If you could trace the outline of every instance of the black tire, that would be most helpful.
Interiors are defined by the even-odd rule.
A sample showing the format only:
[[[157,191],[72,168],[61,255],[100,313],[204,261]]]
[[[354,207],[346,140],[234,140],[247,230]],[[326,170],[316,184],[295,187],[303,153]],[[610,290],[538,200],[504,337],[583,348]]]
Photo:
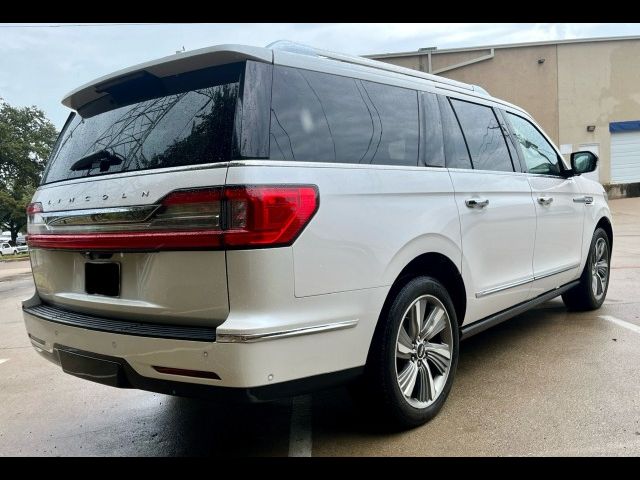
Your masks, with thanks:
[[[606,232],[601,228],[597,228],[593,235],[589,250],[588,258],[581,276],[579,284],[566,292],[562,296],[565,305],[569,310],[578,311],[583,311],[594,310],[600,308],[604,301],[608,290],[609,281],[611,250],[611,242]],[[594,271],[594,263],[596,260],[596,245],[603,240],[606,246],[606,261],[607,265],[605,278],[605,282],[600,281],[600,285],[604,284],[600,294],[596,294],[592,286]]]
[[[381,426],[395,430],[417,427],[429,421],[440,411],[451,389],[458,361],[459,349],[459,332],[457,319],[452,300],[443,285],[434,278],[423,276],[412,279],[400,289],[388,308],[382,314],[373,339],[364,375],[360,382],[352,388],[356,402],[361,404],[362,409],[381,422]],[[446,377],[433,361],[432,353],[426,348],[409,359],[400,359],[395,356],[401,326],[411,321],[405,314],[411,315],[408,309],[419,299],[429,302],[425,307],[425,312],[432,312],[443,307],[447,314],[439,317],[445,319],[447,327],[433,337],[434,341],[443,345],[449,342],[449,369]],[[417,398],[410,398],[404,395],[400,387],[401,365],[408,366],[411,361],[417,370],[415,384],[411,392],[417,392]],[[409,402],[421,403],[421,390],[434,397],[422,402],[424,406],[416,406]],[[437,385],[439,380],[440,388],[436,394],[425,385]],[[425,313],[424,318],[432,318]],[[405,333],[413,329],[405,329]]]

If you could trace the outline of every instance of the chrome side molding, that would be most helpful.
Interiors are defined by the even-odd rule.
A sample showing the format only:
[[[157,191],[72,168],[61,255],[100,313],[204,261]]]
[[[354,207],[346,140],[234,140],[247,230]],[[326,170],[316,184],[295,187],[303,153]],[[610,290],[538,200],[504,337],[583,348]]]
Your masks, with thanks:
[[[580,267],[579,262],[574,264],[554,269],[520,280],[488,289],[475,294],[476,298],[481,298],[486,296],[529,283],[568,271]]]
[[[263,333],[247,334],[232,334],[218,333],[216,336],[216,343],[251,343],[282,338],[320,333],[351,328],[355,327],[358,323],[357,319],[315,326],[296,328]]]

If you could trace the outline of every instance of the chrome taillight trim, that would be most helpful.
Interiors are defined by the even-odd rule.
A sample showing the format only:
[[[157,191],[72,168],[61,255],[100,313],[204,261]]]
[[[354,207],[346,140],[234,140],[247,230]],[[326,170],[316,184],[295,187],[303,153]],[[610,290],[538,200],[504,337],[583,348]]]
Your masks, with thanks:
[[[118,224],[141,223],[146,221],[160,208],[160,204],[149,205],[90,209],[46,212],[41,214],[44,222],[47,226],[54,229],[67,227],[99,225]]]

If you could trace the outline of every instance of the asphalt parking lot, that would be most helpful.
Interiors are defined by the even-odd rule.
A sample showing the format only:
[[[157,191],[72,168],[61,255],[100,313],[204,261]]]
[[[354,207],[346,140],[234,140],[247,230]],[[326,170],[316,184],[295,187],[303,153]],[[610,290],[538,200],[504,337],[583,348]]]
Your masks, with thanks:
[[[490,455],[640,455],[640,446],[640,208],[640,198],[611,201],[615,234],[610,285],[606,302],[600,311],[568,314],[559,298],[463,342],[456,380],[450,396],[441,413],[431,423],[408,432],[391,434],[375,430],[376,419],[364,416],[342,388],[274,403],[249,406],[233,406],[131,390],[120,390],[84,381],[62,373],[58,367],[43,360],[31,347],[22,321],[20,302],[34,291],[28,261],[0,263],[0,455],[132,455],[155,456],[194,455],[338,456],[353,455],[373,456]]]

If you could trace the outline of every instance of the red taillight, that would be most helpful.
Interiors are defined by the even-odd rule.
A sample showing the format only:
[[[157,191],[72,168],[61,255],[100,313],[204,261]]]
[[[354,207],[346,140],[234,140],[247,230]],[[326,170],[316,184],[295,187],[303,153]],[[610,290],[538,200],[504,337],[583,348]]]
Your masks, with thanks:
[[[33,248],[39,248],[73,250],[122,251],[168,250],[221,248],[221,237],[220,232],[204,230],[198,231],[188,231],[164,232],[119,232],[97,233],[67,234],[33,234],[28,236],[27,241],[28,245]]]
[[[145,221],[144,230],[129,223],[125,226],[112,223],[94,226],[83,224],[74,232],[72,227],[56,232],[54,227],[50,232],[42,225],[47,233],[30,234],[27,241],[31,247],[72,250],[98,250],[103,251],[205,249],[232,249],[281,246],[290,245],[302,231],[318,209],[318,191],[316,186],[305,185],[301,186],[230,186],[222,188],[175,191],[166,196],[155,214]]]
[[[162,205],[167,206],[193,204],[214,203],[220,201],[222,189],[220,188],[213,189],[185,190],[176,191],[166,196],[162,201]]]
[[[198,378],[203,378],[219,380],[220,379],[219,375],[214,372],[183,369],[168,367],[157,366],[153,366],[154,369],[160,373],[166,374],[195,377]]]
[[[37,233],[44,227],[43,219],[41,215],[43,212],[43,208],[41,202],[35,202],[29,204],[26,209],[27,219],[27,235],[26,239],[29,243],[29,238],[32,234]]]
[[[43,211],[42,204],[39,202],[34,202],[36,203],[31,203],[28,205],[26,210],[27,216],[31,216],[38,213],[42,213]]]
[[[224,196],[227,208],[227,223],[223,243],[227,247],[233,248],[288,245],[293,242],[315,213],[318,206],[318,195],[316,186],[277,187],[257,186],[225,187]]]

